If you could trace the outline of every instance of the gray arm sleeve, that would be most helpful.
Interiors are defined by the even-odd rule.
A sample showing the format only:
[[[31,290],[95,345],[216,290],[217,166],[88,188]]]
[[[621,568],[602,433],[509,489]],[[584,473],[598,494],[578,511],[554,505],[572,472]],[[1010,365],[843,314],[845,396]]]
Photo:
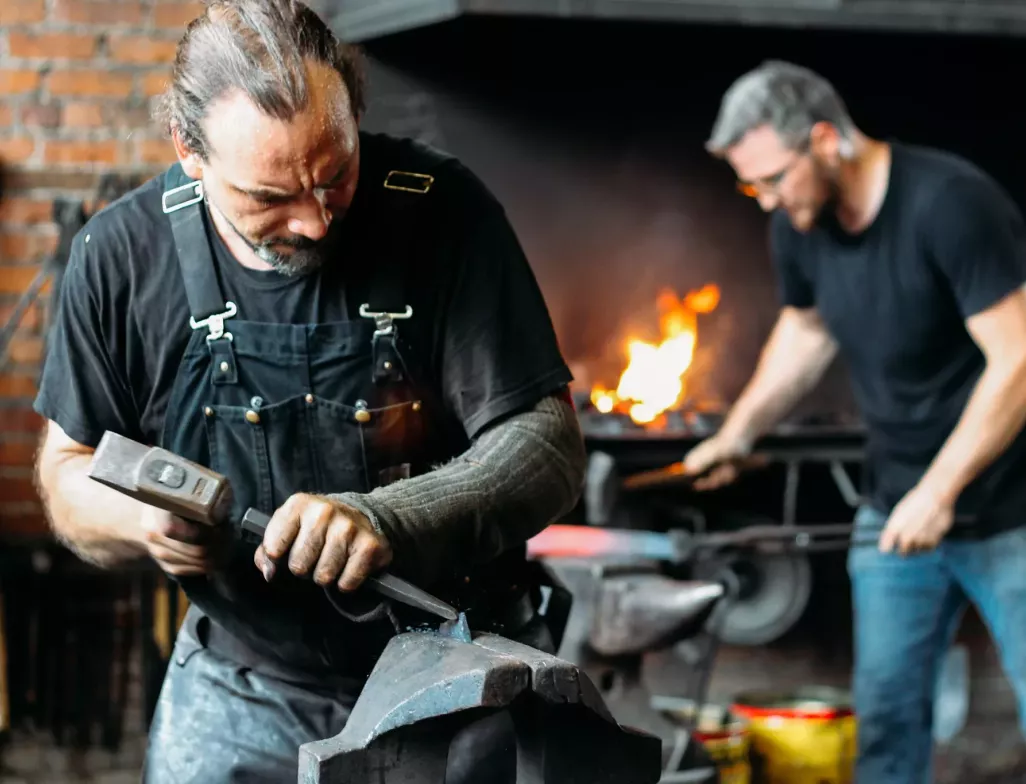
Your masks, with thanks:
[[[573,408],[561,398],[546,397],[530,410],[515,415],[482,432],[467,451],[450,462],[426,474],[399,481],[366,494],[342,493],[331,497],[364,513],[392,544],[395,552],[394,571],[427,586],[456,564],[477,564],[489,561],[507,549],[523,543],[575,506],[583,487],[586,457],[579,424]]]

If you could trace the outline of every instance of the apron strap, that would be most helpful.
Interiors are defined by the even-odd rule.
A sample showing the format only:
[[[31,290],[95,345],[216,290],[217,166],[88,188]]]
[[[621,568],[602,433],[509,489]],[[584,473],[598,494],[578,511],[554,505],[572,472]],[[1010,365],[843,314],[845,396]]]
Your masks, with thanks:
[[[188,178],[177,164],[165,174],[165,191],[162,196],[162,210],[168,217],[171,225],[190,310],[190,326],[194,329],[208,328],[207,342],[223,340],[232,341],[231,333],[225,330],[225,320],[237,314],[237,305],[225,300],[217,275],[204,219],[202,183]]]
[[[379,260],[368,291],[369,301],[360,305],[358,315],[375,321],[373,341],[373,381],[377,384],[395,383],[410,378],[399,343],[399,328],[397,323],[413,317],[413,310],[406,298],[405,264],[416,255],[419,244],[425,241],[434,199],[430,195],[435,178],[429,174],[393,169],[383,174],[381,205],[376,214],[372,236],[380,238],[377,256]]]

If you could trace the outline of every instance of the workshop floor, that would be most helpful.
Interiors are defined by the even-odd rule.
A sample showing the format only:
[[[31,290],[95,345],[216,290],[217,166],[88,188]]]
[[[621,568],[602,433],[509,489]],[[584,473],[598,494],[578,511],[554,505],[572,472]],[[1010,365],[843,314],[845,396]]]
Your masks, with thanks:
[[[948,745],[937,749],[936,784],[1026,784],[1026,746],[1020,733],[1012,691],[1000,668],[996,653],[982,625],[974,615],[969,615],[963,627],[959,640],[969,648],[971,664],[971,703],[966,726]],[[814,684],[848,689],[851,657],[838,651],[825,655],[822,647],[783,642],[763,649],[729,648],[721,651],[710,687],[710,702],[728,703],[732,695],[751,689],[786,690]]]
[[[974,676],[970,713],[965,727],[951,742],[937,751],[936,784],[1026,784],[1026,751],[1019,731],[1014,700],[1004,678]],[[783,690],[814,684],[848,688],[848,676],[827,665],[810,670],[808,657],[789,655],[781,658],[772,651],[755,651],[748,649],[729,649],[722,652],[710,689],[710,701],[724,703],[740,691],[769,688]],[[990,663],[976,655],[973,661],[973,668],[989,669]],[[993,652],[984,650],[979,654],[989,657]]]

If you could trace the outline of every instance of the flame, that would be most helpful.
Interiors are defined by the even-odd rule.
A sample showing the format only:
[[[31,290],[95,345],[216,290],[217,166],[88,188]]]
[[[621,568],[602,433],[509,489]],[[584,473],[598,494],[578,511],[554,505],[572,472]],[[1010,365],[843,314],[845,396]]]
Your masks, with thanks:
[[[636,424],[649,424],[655,422],[663,413],[680,405],[685,393],[684,376],[692,363],[697,342],[697,315],[712,312],[719,305],[720,289],[714,284],[708,284],[700,289],[688,292],[681,300],[673,290],[664,290],[658,295],[657,303],[662,340],[656,344],[633,338],[627,341],[628,363],[620,378],[615,391],[598,384],[591,390],[591,402],[600,413],[626,412]]]

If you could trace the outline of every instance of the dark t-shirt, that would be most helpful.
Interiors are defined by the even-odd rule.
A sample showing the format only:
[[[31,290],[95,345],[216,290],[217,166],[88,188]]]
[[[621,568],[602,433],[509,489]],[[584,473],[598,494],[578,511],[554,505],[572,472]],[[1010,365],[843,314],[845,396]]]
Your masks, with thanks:
[[[430,172],[437,178],[434,197],[444,199],[431,215],[439,224],[412,252],[401,273],[417,314],[429,313],[432,334],[416,341],[431,354],[424,363],[455,427],[468,442],[487,425],[560,389],[570,381],[541,292],[503,209],[487,189],[460,161],[410,141],[361,133],[361,180],[331,258],[316,272],[299,278],[248,269],[236,262],[219,238],[213,241],[218,274],[226,299],[239,303],[248,322],[319,323],[359,318],[357,311],[372,286],[382,241],[371,229],[377,181],[369,172],[387,171],[395,160],[408,170]],[[169,395],[190,334],[189,308],[168,219],[161,211],[162,177],[158,177],[94,216],[75,239],[61,293],[59,309],[35,407],[40,414],[58,423],[76,442],[95,447],[106,429],[148,443],[159,443]]]
[[[857,400],[868,429],[867,496],[873,504],[886,513],[917,483],[956,425],[986,361],[966,328],[966,319],[989,308],[1026,282],[1026,234],[1019,210],[993,180],[969,162],[948,153],[895,143],[888,190],[878,217],[865,232],[852,236],[839,227],[832,213],[806,235],[794,230],[783,213],[772,216],[771,244],[784,306],[816,309],[839,344],[853,380]],[[955,513],[977,521],[963,530],[986,533],[1026,524],[1026,434],[1020,434],[1012,445],[961,494]]]

